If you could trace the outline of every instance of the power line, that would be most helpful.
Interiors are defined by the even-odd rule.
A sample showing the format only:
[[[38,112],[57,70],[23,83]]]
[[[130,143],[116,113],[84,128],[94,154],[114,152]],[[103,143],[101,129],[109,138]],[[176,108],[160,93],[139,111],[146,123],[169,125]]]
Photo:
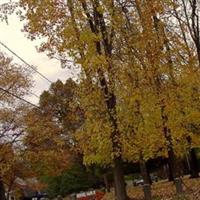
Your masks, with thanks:
[[[24,63],[35,72],[40,75],[40,76],[46,80],[50,83],[54,83],[50,80],[44,75],[38,71],[31,65],[28,63],[22,58],[13,51],[6,45],[2,42],[0,40],[0,44],[9,51],[20,60]]]
[[[30,91],[28,91],[28,93],[34,96],[39,99],[40,97],[36,94]]]
[[[34,93],[30,91],[27,91],[28,95],[27,93],[28,97],[30,95],[32,95],[37,98],[40,99],[40,97]],[[3,95],[7,93],[3,92],[1,96],[0,94],[0,100],[1,98],[1,97],[5,96]],[[3,89],[8,91],[13,87],[7,89]]]
[[[15,82],[11,83],[11,84],[6,90],[10,91],[14,86],[15,86],[16,82]],[[39,99],[40,97],[36,94],[30,91],[28,91],[26,92],[30,95],[32,95]],[[4,93],[3,92],[1,96],[0,94],[0,98],[3,97]],[[4,77],[6,77],[5,75]]]
[[[26,103],[40,110],[42,109],[38,106],[26,100],[21,97],[20,97],[15,94],[14,94],[7,90],[1,87],[0,86],[0,90],[3,91],[3,92],[8,94]]]
[[[7,90],[9,90],[13,87],[15,83],[12,83],[12,86],[11,84]],[[1,96],[2,98],[4,96],[4,92],[3,92],[0,97],[1,100]]]

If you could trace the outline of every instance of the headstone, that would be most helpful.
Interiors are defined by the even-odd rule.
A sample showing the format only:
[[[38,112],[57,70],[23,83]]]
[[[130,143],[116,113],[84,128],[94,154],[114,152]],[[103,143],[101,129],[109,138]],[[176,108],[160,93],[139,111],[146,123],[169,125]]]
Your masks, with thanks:
[[[182,182],[180,178],[175,178],[175,181],[174,181],[176,189],[177,195],[182,195],[183,193],[183,191]]]

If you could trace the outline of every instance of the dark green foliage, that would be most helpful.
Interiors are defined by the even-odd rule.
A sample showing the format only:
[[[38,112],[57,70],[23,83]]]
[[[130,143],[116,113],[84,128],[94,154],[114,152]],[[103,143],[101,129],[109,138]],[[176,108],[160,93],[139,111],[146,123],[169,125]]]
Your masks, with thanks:
[[[100,186],[100,182],[96,176],[95,176],[83,166],[79,165],[76,165],[71,168],[67,170],[61,176],[55,177],[43,177],[42,180],[44,182],[48,185],[47,190],[46,190],[50,198],[51,197],[52,198],[57,196],[58,195],[67,196],[65,195],[70,194],[76,192],[85,191],[89,189],[90,188],[94,188]]]

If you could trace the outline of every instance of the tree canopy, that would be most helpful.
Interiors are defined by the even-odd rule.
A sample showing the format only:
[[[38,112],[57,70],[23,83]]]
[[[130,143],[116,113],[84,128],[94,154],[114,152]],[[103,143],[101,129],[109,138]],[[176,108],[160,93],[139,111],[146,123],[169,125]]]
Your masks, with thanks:
[[[67,155],[65,150],[69,151],[77,145],[79,150],[83,155],[83,162],[87,165],[95,164],[112,167],[114,172],[116,196],[118,200],[127,200],[123,175],[122,164],[124,160],[131,162],[144,162],[150,159],[162,156],[168,158],[169,166],[172,172],[173,180],[181,175],[176,168],[178,158],[184,155],[189,148],[199,146],[199,77],[200,73],[199,62],[199,4],[195,1],[188,1],[158,0],[135,0],[131,1],[111,0],[75,0],[61,1],[51,0],[41,1],[19,0],[19,7],[23,9],[20,16],[25,19],[24,31],[28,32],[28,37],[33,40],[39,37],[46,38],[38,50],[45,52],[51,57],[59,57],[62,64],[68,65],[68,58],[72,59],[75,67],[79,67],[81,71],[77,85],[70,79],[64,85],[59,81],[51,85],[50,90],[43,93],[40,100],[40,106],[45,112],[36,111],[29,113],[27,120],[27,135],[24,141],[31,154],[35,154],[38,144],[43,151],[37,151],[41,157],[51,157],[48,162],[52,161],[52,157],[60,159],[54,154],[56,149],[61,157]],[[189,5],[191,9],[189,13],[185,12]],[[73,93],[72,87],[77,92]],[[36,118],[37,123],[33,123]]]

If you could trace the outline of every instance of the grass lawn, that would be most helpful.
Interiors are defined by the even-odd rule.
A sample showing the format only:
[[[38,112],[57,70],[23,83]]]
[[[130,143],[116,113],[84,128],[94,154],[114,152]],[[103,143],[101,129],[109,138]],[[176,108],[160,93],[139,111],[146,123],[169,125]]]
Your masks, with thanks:
[[[183,182],[183,186],[185,197],[177,197],[175,191],[175,187],[173,183],[172,182],[162,181],[155,183],[153,183],[152,188],[152,192],[153,200],[200,200],[200,178],[196,179],[189,179],[188,177],[184,177],[182,180]],[[138,186],[136,187],[132,186],[128,186],[127,189],[128,194],[131,199],[132,200],[143,200],[144,198],[142,186]],[[103,200],[115,200],[113,191],[109,193],[108,193],[104,196]]]

